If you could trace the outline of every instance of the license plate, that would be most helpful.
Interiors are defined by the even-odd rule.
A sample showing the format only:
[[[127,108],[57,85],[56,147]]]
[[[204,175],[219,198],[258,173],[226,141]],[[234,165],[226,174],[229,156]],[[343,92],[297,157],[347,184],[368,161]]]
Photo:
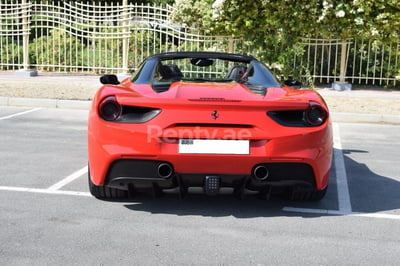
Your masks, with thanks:
[[[179,153],[184,154],[232,154],[249,155],[249,140],[232,140],[210,139],[179,139],[179,145],[178,149]]]

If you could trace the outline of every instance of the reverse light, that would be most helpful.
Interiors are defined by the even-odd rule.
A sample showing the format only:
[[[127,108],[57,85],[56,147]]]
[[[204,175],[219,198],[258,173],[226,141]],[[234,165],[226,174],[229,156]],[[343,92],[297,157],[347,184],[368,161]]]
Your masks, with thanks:
[[[100,102],[98,109],[100,117],[107,121],[114,121],[118,119],[120,117],[122,108],[121,109],[121,105],[117,102],[115,96],[109,96],[105,98]]]

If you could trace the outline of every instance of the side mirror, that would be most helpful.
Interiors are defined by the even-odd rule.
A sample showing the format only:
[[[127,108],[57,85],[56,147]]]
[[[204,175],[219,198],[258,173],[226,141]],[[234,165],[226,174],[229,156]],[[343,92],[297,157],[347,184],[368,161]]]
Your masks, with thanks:
[[[295,89],[300,89],[302,87],[302,83],[300,81],[291,79],[289,80],[284,81],[284,85]]]
[[[112,74],[107,74],[100,77],[100,82],[103,84],[107,84],[116,85],[120,84],[120,83],[116,75]]]

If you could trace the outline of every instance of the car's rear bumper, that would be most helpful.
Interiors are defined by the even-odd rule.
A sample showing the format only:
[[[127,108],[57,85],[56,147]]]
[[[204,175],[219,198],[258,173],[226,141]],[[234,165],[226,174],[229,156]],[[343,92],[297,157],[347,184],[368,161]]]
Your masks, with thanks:
[[[311,166],[305,163],[296,163],[292,162],[280,163],[273,162],[254,165],[252,171],[247,174],[228,174],[209,172],[205,169],[205,172],[189,173],[176,172],[172,163],[165,161],[149,160],[122,159],[113,162],[106,176],[105,185],[116,188],[126,190],[131,186],[135,188],[147,188],[155,186],[162,189],[174,188],[179,186],[190,187],[204,187],[207,177],[212,176],[218,180],[219,186],[224,187],[235,187],[243,186],[251,190],[260,190],[267,186],[286,186],[299,185],[315,187],[315,177],[314,172]]]

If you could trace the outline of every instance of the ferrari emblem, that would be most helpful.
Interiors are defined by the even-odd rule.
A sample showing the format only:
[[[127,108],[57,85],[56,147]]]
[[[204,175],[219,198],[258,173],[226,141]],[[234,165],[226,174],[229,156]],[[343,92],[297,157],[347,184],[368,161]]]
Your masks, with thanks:
[[[215,121],[219,116],[218,111],[216,110],[214,110],[211,114],[211,115],[214,119]]]

